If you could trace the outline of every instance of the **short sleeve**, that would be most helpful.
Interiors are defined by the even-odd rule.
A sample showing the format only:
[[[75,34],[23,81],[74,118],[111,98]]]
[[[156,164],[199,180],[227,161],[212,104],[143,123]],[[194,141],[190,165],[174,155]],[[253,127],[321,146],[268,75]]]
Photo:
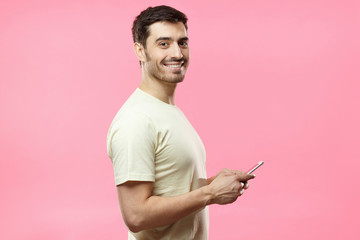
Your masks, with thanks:
[[[109,130],[108,143],[108,152],[113,164],[115,180],[116,186],[127,181],[155,181],[155,170],[154,161],[155,157],[156,137],[155,128],[151,119],[142,113],[132,112],[118,117]]]

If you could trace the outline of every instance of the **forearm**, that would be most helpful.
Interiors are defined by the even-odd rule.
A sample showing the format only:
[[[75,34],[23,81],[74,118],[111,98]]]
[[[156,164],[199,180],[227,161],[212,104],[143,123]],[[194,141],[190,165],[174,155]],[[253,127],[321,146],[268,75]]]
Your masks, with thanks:
[[[195,190],[178,196],[166,197],[152,196],[153,182],[142,182],[130,181],[118,186],[118,192],[119,202],[125,223],[131,231],[136,232],[147,229],[159,227],[173,223],[186,216],[210,204],[228,204],[234,202],[242,193],[244,183],[255,176],[244,173],[238,173],[225,169],[215,177],[207,179],[209,184]]]
[[[186,216],[206,206],[210,202],[212,197],[211,193],[208,188],[208,186],[205,186],[194,191],[177,196],[172,197],[168,197],[150,196],[142,205],[135,208],[131,214],[132,220],[128,223],[129,229],[135,232],[140,231],[146,229],[154,228],[167,225],[173,223]]]

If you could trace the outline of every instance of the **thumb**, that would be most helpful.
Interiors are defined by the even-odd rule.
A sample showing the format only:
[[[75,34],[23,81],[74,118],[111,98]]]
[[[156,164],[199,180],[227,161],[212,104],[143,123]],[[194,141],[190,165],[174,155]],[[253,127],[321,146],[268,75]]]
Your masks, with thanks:
[[[254,174],[248,174],[244,172],[238,171],[236,171],[236,173],[237,177],[240,182],[245,182],[256,177],[255,176]]]

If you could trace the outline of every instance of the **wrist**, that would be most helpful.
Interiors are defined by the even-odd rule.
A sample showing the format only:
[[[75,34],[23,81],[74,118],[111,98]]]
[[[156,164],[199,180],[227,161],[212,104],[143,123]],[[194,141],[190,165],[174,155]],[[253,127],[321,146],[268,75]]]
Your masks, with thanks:
[[[212,204],[212,200],[214,199],[214,196],[211,190],[211,186],[209,185],[207,185],[203,187],[202,186],[201,190],[204,197],[205,206]]]

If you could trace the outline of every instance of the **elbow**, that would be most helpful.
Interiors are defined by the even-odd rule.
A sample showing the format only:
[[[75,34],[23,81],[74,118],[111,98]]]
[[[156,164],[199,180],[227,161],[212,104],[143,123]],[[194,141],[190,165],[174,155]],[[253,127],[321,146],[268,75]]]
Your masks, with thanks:
[[[127,224],[128,229],[132,232],[135,233],[137,233],[143,230],[141,227],[141,226],[134,224]]]
[[[138,214],[131,214],[131,216],[124,217],[124,221],[126,225],[131,232],[136,233],[141,231],[145,229],[144,221],[143,217]]]

